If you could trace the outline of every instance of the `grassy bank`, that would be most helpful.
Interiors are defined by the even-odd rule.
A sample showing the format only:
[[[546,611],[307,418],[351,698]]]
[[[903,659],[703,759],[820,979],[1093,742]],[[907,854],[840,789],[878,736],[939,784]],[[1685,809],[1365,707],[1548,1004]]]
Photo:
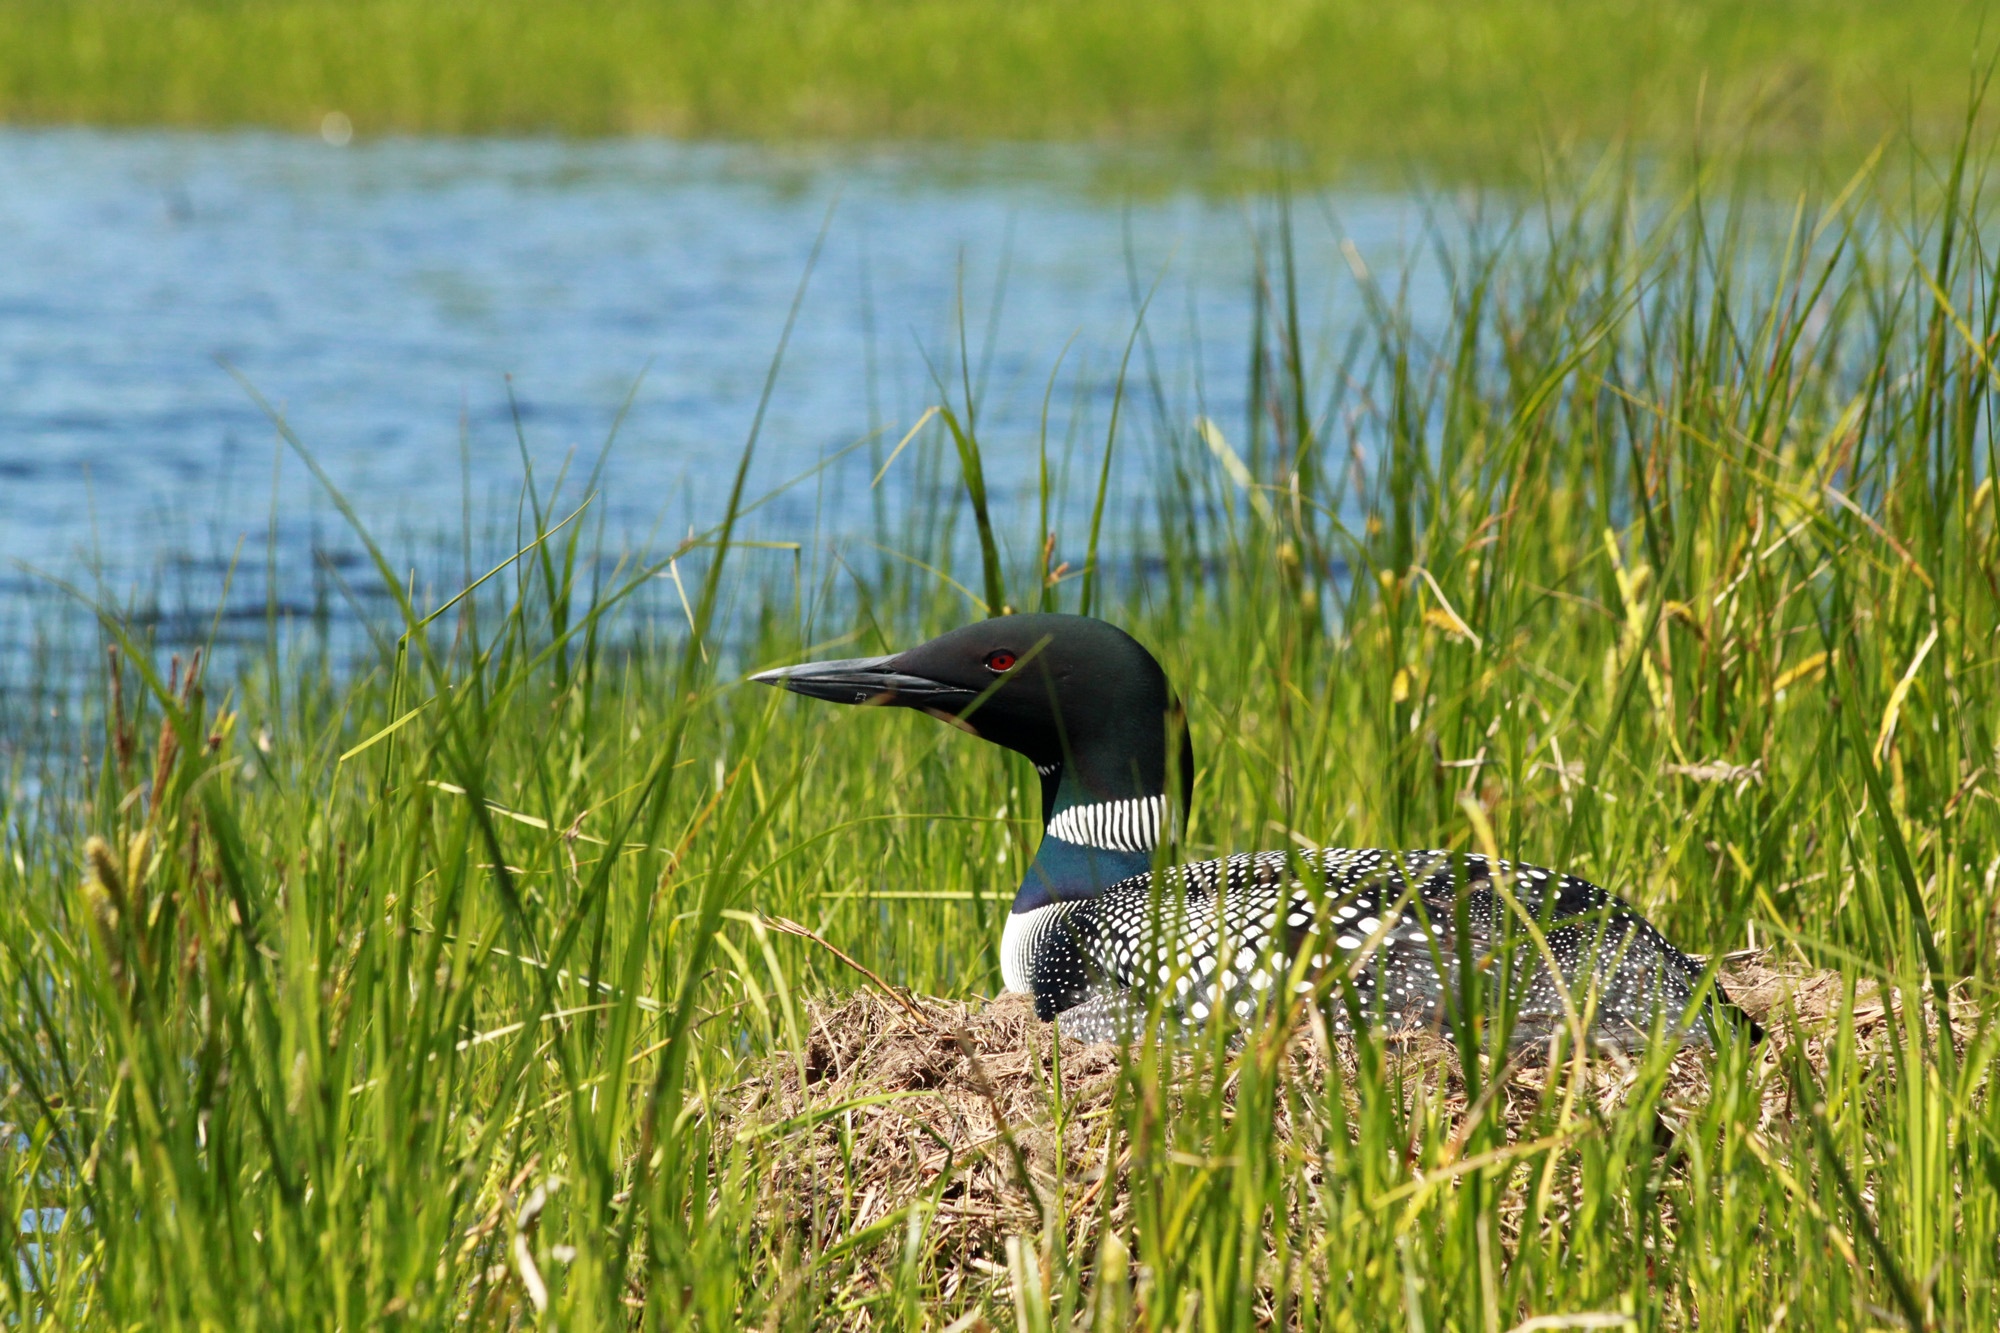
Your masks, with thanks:
[[[1978,4],[1877,5],[1858,0],[1680,0],[1676,3],[1426,0],[1394,6],[1298,0],[897,0],[883,5],[834,0],[584,0],[569,4],[395,0],[0,0],[0,120],[21,123],[272,127],[310,133],[337,110],[362,133],[536,131],[846,138],[1095,139],[1232,148],[1275,138],[1299,142],[1321,163],[1394,164],[1409,156],[1471,170],[1532,161],[1546,146],[1622,139],[1678,148],[1698,121],[1775,149],[1856,154],[1911,124],[1924,136],[1954,134],[1980,31]]]
[[[986,1047],[996,1091],[957,1067],[950,1009],[887,999],[828,1018],[825,1000],[882,982],[952,998],[992,992],[999,919],[1029,839],[1024,766],[922,717],[821,708],[738,681],[754,665],[901,645],[1000,603],[1078,607],[1086,579],[1049,579],[1033,517],[1000,512],[994,561],[973,560],[970,505],[951,530],[903,529],[900,560],[857,547],[822,576],[782,549],[727,549],[727,521],[686,548],[612,568],[569,499],[536,498],[526,523],[551,534],[461,602],[413,606],[351,670],[278,656],[194,681],[131,642],[92,685],[98,720],[85,746],[0,785],[0,948],[8,1209],[31,1224],[0,1280],[8,1319],[51,1327],[873,1327],[1461,1329],[1612,1327],[1992,1328],[2000,1314],[2000,1041],[1994,877],[2000,862],[2000,529],[1991,480],[1991,235],[1956,193],[1907,228],[1878,220],[1867,187],[1765,237],[1744,209],[1603,197],[1458,255],[1449,337],[1418,343],[1390,301],[1335,374],[1303,369],[1276,247],[1250,370],[1256,414],[1202,429],[1135,382],[1119,448],[1147,450],[1158,477],[1147,514],[1106,517],[1124,560],[1087,594],[1159,650],[1186,698],[1203,771],[1191,837],[1197,851],[1320,843],[1502,848],[1577,869],[1629,895],[1684,946],[1829,974],[1817,1008],[1772,1011],[1765,1047],[1730,1046],[1697,1071],[1565,1063],[1525,1081],[1472,1052],[1416,1067],[1373,1043],[1294,1054],[1276,1025],[1243,1048],[1114,1057],[1049,1046],[1045,1030]],[[1052,559],[1089,567],[1090,514],[1064,515]],[[947,478],[973,453],[932,432],[912,444]],[[602,628],[638,598],[655,614],[638,640]]]

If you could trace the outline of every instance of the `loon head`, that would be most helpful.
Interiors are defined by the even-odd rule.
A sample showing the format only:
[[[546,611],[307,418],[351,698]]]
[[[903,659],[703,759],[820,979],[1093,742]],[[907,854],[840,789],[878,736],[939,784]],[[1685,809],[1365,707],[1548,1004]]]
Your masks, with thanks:
[[[1053,835],[1062,836],[1065,811],[1133,801],[1149,802],[1156,830],[1138,847],[1136,835],[1100,837],[1124,850],[1150,852],[1172,781],[1184,810],[1191,792],[1194,758],[1181,709],[1155,656],[1123,630],[1093,617],[1040,613],[999,617],[965,626],[891,656],[817,662],[765,671],[750,678],[834,703],[913,707],[1026,756],[1042,778],[1044,819]]]
[[[1041,779],[1044,835],[1016,893],[999,951],[1003,979],[1010,990],[1036,992],[1038,1009],[1046,998],[1036,980],[1036,960],[1050,935],[1052,916],[1152,867],[1156,847],[1171,833],[1191,796],[1195,761],[1183,713],[1155,656],[1124,631],[1092,617],[1024,613],[981,621],[887,657],[818,662],[757,673],[752,679],[833,702],[916,708],[1028,757]],[[1179,804],[1169,807],[1170,782]]]

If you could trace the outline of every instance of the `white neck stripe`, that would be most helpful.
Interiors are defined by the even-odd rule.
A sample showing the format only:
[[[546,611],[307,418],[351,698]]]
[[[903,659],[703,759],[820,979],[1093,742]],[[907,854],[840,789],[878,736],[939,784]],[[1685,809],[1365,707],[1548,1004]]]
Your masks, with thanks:
[[[1066,842],[1105,850],[1149,852],[1158,844],[1165,813],[1164,796],[1152,796],[1074,806],[1054,814],[1047,826],[1047,833]]]

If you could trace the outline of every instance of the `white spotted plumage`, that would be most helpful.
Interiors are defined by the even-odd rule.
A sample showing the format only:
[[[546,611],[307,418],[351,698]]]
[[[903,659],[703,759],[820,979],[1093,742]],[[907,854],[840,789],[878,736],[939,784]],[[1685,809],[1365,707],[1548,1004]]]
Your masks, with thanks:
[[[1515,1041],[1546,1038],[1576,1015],[1588,1018],[1593,1040],[1635,1046],[1660,1025],[1696,1041],[1705,1035],[1701,1014],[1682,1023],[1700,970],[1623,901],[1583,879],[1532,867],[1432,851],[1401,854],[1333,848],[1301,855],[1274,851],[1177,866],[1157,896],[1149,873],[1123,880],[1092,899],[1038,908],[1031,926],[1009,923],[1008,984],[1034,991],[1068,1034],[1088,1041],[1128,1037],[1156,998],[1168,1023],[1203,1023],[1216,1014],[1252,1017],[1290,977],[1301,977],[1296,989],[1322,991],[1336,1032],[1361,1022],[1394,1028],[1448,1028],[1461,1001],[1459,971],[1469,956],[1483,977],[1514,976]],[[1505,923],[1519,916],[1496,888],[1496,880],[1536,922],[1542,939]],[[1513,938],[1511,969],[1493,966],[1502,937]],[[1308,943],[1313,951],[1302,969],[1293,966]]]

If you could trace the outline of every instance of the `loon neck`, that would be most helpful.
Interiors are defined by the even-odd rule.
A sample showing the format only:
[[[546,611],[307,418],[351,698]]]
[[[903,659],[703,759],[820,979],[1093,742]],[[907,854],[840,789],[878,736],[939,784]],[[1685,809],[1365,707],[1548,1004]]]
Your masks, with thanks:
[[[1092,780],[1089,772],[1061,762],[1035,766],[1043,781],[1044,835],[1016,896],[1012,911],[1021,914],[1052,903],[1090,899],[1120,881],[1151,870],[1156,849],[1168,833],[1169,805],[1162,783],[1138,780],[1136,774],[1122,782]]]

